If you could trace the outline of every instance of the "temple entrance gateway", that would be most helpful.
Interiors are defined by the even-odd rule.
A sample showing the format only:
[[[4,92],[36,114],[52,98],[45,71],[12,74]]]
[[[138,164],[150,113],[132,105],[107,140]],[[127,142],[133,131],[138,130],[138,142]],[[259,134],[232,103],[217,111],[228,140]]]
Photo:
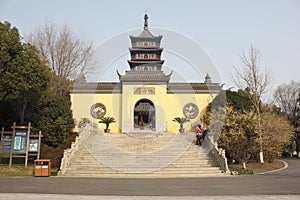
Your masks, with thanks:
[[[110,132],[115,133],[134,133],[133,135],[139,137],[151,135],[165,132],[174,133],[178,132],[178,124],[174,123],[173,119],[177,117],[185,117],[191,119],[185,126],[185,132],[194,131],[193,125],[198,123],[200,113],[222,89],[219,83],[213,83],[208,73],[203,82],[171,82],[172,71],[167,75],[163,70],[163,66],[164,62],[162,54],[164,49],[161,46],[162,35],[156,35],[152,34],[148,26],[148,17],[145,13],[144,20],[144,27],[142,31],[139,35],[129,35],[131,45],[129,48],[130,59],[127,61],[129,65],[129,69],[122,74],[117,71],[119,82],[94,82],[90,83],[78,82],[71,92],[72,109],[75,118],[78,123],[76,128],[80,127],[82,120],[87,118],[100,126],[101,131],[105,129],[105,125],[97,123],[101,117],[114,117],[116,122],[110,125]],[[112,63],[106,63],[102,66],[110,66]],[[176,45],[177,39],[171,39]],[[183,58],[178,53],[179,59]],[[107,47],[104,44],[101,48]],[[186,64],[181,67],[185,68]],[[203,63],[207,63],[206,59]],[[178,63],[178,67],[182,64]]]
[[[147,99],[141,99],[143,100],[139,100],[135,105],[134,110],[134,129],[137,130],[151,130],[155,131],[155,107],[152,101],[151,101]]]

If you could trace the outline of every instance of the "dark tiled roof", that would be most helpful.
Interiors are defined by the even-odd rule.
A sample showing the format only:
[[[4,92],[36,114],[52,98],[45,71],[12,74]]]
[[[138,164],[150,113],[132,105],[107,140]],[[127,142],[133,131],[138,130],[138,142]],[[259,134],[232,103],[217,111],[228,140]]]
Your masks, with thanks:
[[[162,71],[126,71],[126,74],[121,76],[119,78],[121,82],[169,82],[170,78],[170,76],[169,75],[165,75]]]
[[[219,92],[222,88],[219,83],[170,83],[168,84],[167,93],[183,93],[181,94],[190,93],[213,93],[211,94],[219,93]]]
[[[154,38],[155,37],[148,29],[144,29],[138,36],[138,37],[143,38]]]
[[[117,82],[104,82],[100,83],[82,83],[76,84],[72,90],[71,89],[71,93],[99,93],[106,94],[117,93],[121,93],[121,84]]]
[[[168,83],[167,86],[167,94],[217,94],[223,88],[217,83],[212,83],[208,84],[204,83]],[[74,94],[79,93],[88,93],[92,94],[95,93],[104,94],[121,93],[121,83],[117,82],[105,82],[101,83],[85,83],[77,84],[71,92],[72,93]],[[156,77],[152,76],[146,76],[146,74],[142,74],[138,78],[148,79],[154,79],[158,81],[166,82],[168,76],[162,74]],[[135,79],[131,79],[133,78],[137,78],[134,74],[133,76],[132,74],[124,78],[130,80],[126,82],[139,82],[139,80]],[[148,81],[143,81],[146,82]]]

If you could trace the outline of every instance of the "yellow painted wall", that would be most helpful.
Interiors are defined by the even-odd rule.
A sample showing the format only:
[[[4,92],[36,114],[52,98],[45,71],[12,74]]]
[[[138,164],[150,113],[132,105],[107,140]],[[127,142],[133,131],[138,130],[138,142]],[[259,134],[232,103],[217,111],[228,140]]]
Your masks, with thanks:
[[[77,125],[81,118],[86,118],[90,119],[93,123],[98,123],[99,119],[96,119],[91,116],[90,111],[92,105],[96,103],[101,103],[105,105],[106,109],[106,116],[114,117],[115,118],[117,122],[115,123],[110,124],[111,133],[112,132],[120,132],[120,124],[121,118],[119,110],[120,110],[120,104],[121,94],[71,94],[71,101],[72,103],[71,108],[73,112],[73,116],[77,123],[76,125]],[[100,129],[102,132],[105,127],[105,124],[99,124]]]
[[[193,131],[191,125],[199,121],[199,117],[202,110],[210,103],[213,97],[209,94],[167,94],[167,90],[166,85],[146,84],[135,85],[127,84],[122,87],[123,94],[71,94],[72,108],[74,118],[78,124],[80,119],[85,117],[88,118],[94,122],[98,122],[99,120],[93,118],[90,114],[90,108],[95,103],[101,103],[105,105],[107,111],[105,116],[114,117],[117,122],[110,124],[111,132],[122,132],[133,129],[133,117],[134,107],[137,102],[142,99],[148,99],[155,104],[156,120],[159,125],[165,124],[165,130],[159,130],[160,126],[156,126],[157,131],[178,132],[179,124],[172,121],[174,117],[184,117],[182,110],[185,104],[189,103],[193,103],[197,105],[199,109],[199,115],[183,126],[188,131]],[[155,95],[151,94],[134,94],[134,90],[138,87],[146,87],[155,88]],[[100,124],[101,132],[105,128],[105,124]]]

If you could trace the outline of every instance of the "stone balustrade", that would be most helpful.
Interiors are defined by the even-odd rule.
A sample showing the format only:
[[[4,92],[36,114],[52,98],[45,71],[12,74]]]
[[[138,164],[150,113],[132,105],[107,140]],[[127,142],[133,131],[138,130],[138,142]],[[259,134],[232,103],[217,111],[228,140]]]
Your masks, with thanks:
[[[214,161],[219,165],[223,172],[227,174],[227,173],[230,174],[230,169],[229,171],[227,159],[225,155],[225,150],[221,148],[218,148],[218,147],[217,143],[214,143],[209,137],[206,142],[207,142],[208,149],[211,149],[210,154]]]
[[[80,144],[83,140],[87,140],[91,133],[95,132],[97,129],[97,125],[95,124],[85,124],[82,128],[79,134],[80,135],[76,137],[75,142],[74,141],[71,145],[71,148],[64,150],[63,158],[61,160],[61,164],[60,169],[58,173],[58,175],[63,175],[67,172],[66,171],[70,165],[76,157],[76,153],[80,150],[79,148]]]

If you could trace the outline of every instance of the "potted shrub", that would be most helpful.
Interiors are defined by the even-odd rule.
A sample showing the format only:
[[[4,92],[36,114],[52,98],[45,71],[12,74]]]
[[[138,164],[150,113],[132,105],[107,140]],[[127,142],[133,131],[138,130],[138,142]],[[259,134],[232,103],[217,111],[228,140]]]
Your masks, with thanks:
[[[176,117],[172,120],[175,122],[180,124],[180,127],[179,132],[182,133],[184,132],[183,124],[190,121],[188,118],[183,117],[179,118],[181,117]]]
[[[112,123],[116,122],[114,117],[104,117],[100,118],[99,124],[100,123],[102,123],[106,125],[106,128],[104,130],[105,133],[110,133],[109,125]]]

